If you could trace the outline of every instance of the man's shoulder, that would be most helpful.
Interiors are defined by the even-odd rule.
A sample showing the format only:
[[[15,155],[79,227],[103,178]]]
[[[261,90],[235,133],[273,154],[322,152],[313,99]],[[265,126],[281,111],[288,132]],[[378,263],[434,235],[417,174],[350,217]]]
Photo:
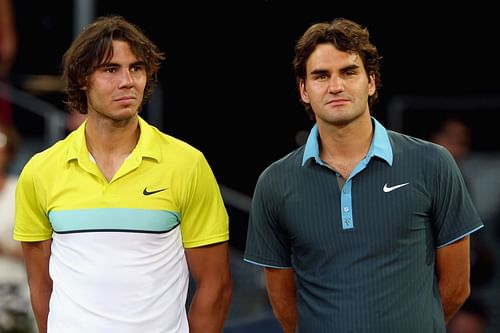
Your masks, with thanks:
[[[142,150],[144,155],[148,155],[156,158],[160,161],[168,162],[171,165],[193,165],[197,163],[196,161],[202,161],[205,157],[202,151],[193,145],[181,139],[166,133],[153,126],[149,125],[145,132],[145,136],[142,140]]]
[[[65,166],[68,159],[68,139],[67,137],[56,142],[50,146],[40,151],[33,154],[22,167],[19,176],[20,181],[33,178],[45,178],[49,177],[51,179],[58,177]]]
[[[154,135],[155,135],[154,141],[149,143],[155,145],[164,151],[170,152],[174,151],[184,155],[202,155],[202,151],[190,143],[184,140],[163,132],[159,130],[156,130]]]
[[[402,133],[388,130],[389,140],[390,140],[394,155],[400,160],[406,160],[413,163],[418,160],[418,165],[426,164],[435,167],[438,165],[445,165],[454,164],[453,158],[447,149],[440,145],[427,140]]]
[[[304,152],[305,147],[301,146],[272,162],[261,172],[261,177],[268,177],[274,175],[280,175],[280,177],[285,174],[289,174],[291,172],[298,171],[302,167],[302,163]]]
[[[390,130],[387,131],[392,147],[400,150],[415,149],[421,149],[425,151],[435,151],[442,154],[443,147],[437,144],[425,139],[394,131]]]
[[[66,137],[62,139],[57,141],[51,145],[34,154],[28,161],[53,161],[54,158],[58,158],[63,155],[67,155],[69,144],[74,140],[70,134]],[[62,162],[60,159],[53,162]]]

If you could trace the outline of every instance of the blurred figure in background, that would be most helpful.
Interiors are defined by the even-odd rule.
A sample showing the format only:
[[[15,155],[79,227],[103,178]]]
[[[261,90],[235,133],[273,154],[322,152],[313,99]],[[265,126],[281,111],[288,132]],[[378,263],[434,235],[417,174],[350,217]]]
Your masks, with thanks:
[[[450,116],[445,119],[438,128],[431,135],[430,140],[445,147],[452,155],[458,163],[466,158],[469,154],[471,150],[471,131],[469,127],[465,122],[457,116]]]
[[[447,333],[485,333],[488,321],[488,313],[486,308],[482,301],[476,298],[470,297],[464,304],[461,308],[447,325]]]
[[[16,31],[13,5],[11,0],[0,0],[0,82],[7,82],[13,63],[14,63],[17,50],[17,31]],[[2,94],[0,94],[0,121],[6,123],[10,123],[12,119],[12,108],[9,100],[2,98]]]
[[[32,332],[32,328],[33,318],[29,301],[29,294],[26,274],[21,246],[19,242],[13,240],[14,213],[15,205],[15,190],[18,178],[16,174],[11,173],[9,168],[15,157],[19,147],[19,135],[17,131],[13,126],[0,122],[0,332],[4,333],[13,332]]]

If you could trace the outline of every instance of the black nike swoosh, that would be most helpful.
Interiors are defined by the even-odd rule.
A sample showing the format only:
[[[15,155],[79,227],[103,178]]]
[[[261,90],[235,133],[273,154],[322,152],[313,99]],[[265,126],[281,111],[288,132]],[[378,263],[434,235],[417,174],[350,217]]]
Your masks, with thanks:
[[[147,195],[151,195],[165,190],[168,188],[166,188],[153,191],[148,191],[146,187],[143,191],[143,194],[147,196]]]

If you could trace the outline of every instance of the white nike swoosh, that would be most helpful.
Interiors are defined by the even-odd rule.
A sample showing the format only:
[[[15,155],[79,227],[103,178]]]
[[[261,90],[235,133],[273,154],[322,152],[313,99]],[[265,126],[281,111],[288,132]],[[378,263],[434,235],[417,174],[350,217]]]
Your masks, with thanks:
[[[384,184],[383,191],[387,193],[402,187],[407,185],[410,183],[406,183],[397,185],[389,187],[388,187],[386,183],[385,186]]]

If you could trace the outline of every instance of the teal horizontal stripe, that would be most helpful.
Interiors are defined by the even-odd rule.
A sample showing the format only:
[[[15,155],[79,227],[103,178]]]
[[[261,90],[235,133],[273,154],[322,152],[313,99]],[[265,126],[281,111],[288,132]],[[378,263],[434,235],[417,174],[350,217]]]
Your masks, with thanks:
[[[178,213],[169,211],[159,210],[116,208],[98,208],[94,209],[88,209],[57,211],[50,211],[49,217],[53,230],[57,233],[65,233],[89,231],[119,231],[150,232],[156,233],[167,232],[179,224],[180,218]]]

